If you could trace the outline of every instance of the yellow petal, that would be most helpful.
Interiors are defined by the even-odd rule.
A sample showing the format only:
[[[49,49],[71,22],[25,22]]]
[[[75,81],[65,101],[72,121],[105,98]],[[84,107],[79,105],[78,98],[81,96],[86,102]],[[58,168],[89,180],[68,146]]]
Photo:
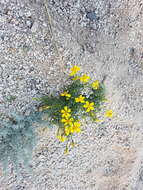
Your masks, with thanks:
[[[66,120],[65,119],[61,119],[61,121],[63,124]]]
[[[89,105],[93,106],[94,104],[94,102],[93,102]]]
[[[94,107],[91,107],[90,110],[94,110]]]
[[[105,117],[109,117],[109,118],[113,117],[113,111],[111,110],[107,110],[105,113]]]

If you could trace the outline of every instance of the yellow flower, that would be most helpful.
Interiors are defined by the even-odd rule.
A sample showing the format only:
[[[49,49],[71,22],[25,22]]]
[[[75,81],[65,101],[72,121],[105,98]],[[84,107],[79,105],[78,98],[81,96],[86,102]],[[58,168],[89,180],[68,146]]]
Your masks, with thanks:
[[[77,133],[81,132],[80,126],[82,125],[78,122],[74,122],[72,127],[72,131],[73,133]]]
[[[65,124],[63,125],[72,125],[73,119],[74,118],[68,118],[64,119],[61,119],[61,122]]]
[[[71,126],[65,126],[65,132],[66,136],[67,136],[72,133],[77,133],[81,132],[80,126],[82,125],[77,121],[71,124],[69,125]]]
[[[92,88],[96,90],[99,88],[99,81],[97,80],[92,83]]]
[[[80,77],[80,81],[84,83],[87,83],[90,78],[90,77],[85,74]]]
[[[67,100],[71,97],[71,93],[70,95],[69,93],[65,91],[66,92],[61,93],[61,96],[65,96]]]
[[[69,118],[71,116],[70,111],[71,113],[71,109],[70,109],[66,106],[65,105],[64,109],[61,110],[62,116],[62,117]]]
[[[85,103],[83,102],[85,102],[84,98],[85,100],[85,97],[81,95],[79,97],[75,98],[75,102]]]
[[[111,110],[107,110],[105,113],[105,117],[112,118],[113,116],[113,111]]]
[[[91,102],[91,103],[87,101],[86,101],[83,107],[86,108],[86,112],[91,112],[89,111],[94,110],[94,102]]]
[[[62,136],[58,135],[57,137],[59,141],[64,142],[68,139],[64,136]]]
[[[80,72],[80,67],[76,66],[73,66],[70,70],[70,76],[74,76],[79,70]]]

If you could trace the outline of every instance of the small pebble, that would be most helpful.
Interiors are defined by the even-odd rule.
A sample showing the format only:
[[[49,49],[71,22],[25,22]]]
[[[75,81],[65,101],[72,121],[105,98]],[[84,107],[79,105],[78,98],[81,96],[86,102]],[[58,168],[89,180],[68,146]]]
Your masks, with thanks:
[[[34,22],[34,23],[31,28],[31,30],[33,33],[37,31],[38,29],[38,25],[39,27],[38,22]]]
[[[99,18],[93,10],[92,12],[88,12],[86,15],[86,17],[92,21],[99,20]]]

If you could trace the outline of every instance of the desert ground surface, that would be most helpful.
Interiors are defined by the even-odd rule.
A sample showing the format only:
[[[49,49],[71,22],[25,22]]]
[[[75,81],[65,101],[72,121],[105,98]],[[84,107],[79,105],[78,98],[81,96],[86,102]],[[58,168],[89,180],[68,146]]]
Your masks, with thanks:
[[[31,98],[59,91],[67,79],[68,69],[73,65],[79,65],[83,71],[92,77],[99,80],[105,78],[106,94],[108,101],[107,107],[112,108],[116,116],[102,124],[94,124],[90,121],[83,125],[84,132],[80,134],[76,138],[78,146],[65,156],[63,153],[65,147],[63,143],[59,143],[55,137],[55,129],[53,128],[48,130],[42,134],[33,156],[32,164],[34,176],[24,171],[18,182],[10,164],[9,169],[9,174],[5,177],[1,168],[0,173],[0,190],[143,190],[143,0],[20,0],[0,0],[0,109],[1,119],[12,112],[24,115],[28,114],[36,108],[37,102]]]

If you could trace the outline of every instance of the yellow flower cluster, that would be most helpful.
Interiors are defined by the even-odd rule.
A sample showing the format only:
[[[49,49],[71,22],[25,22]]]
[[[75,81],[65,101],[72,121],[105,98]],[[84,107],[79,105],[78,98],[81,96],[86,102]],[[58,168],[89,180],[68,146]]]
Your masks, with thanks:
[[[65,107],[61,110],[60,111],[62,119],[61,118],[61,123],[63,123],[64,129],[63,133],[59,135],[58,133],[57,138],[60,139],[58,140],[62,142],[66,141],[68,136],[74,133],[78,133],[82,131],[81,130],[80,126],[81,126],[80,122],[71,117],[71,109],[67,106],[63,106]]]
[[[82,132],[81,131],[80,125],[81,126],[80,122],[71,117],[71,109],[67,107],[69,106],[64,106],[64,108],[60,111],[62,115],[61,114],[62,120],[61,118],[61,123],[63,123],[64,127],[64,135],[58,135],[57,138],[62,142],[66,141],[67,140],[67,136],[71,135],[70,134]],[[91,112],[89,111],[94,110],[94,102],[91,102],[91,103],[87,101],[85,103],[85,97],[81,95],[79,97],[75,98],[75,102],[82,103],[84,103],[83,107],[86,108],[86,112]]]
[[[65,130],[65,135],[67,136],[72,133],[77,133],[81,131],[80,126],[81,124],[77,121],[76,121],[72,118],[63,118],[62,120],[61,118],[61,122],[64,124]]]
[[[85,108],[86,108],[86,112],[90,112],[90,111],[94,110],[94,102],[85,101],[85,97],[82,95],[78,96],[80,97],[75,98],[75,102],[80,103],[86,103],[82,106]]]
[[[79,70],[80,72],[80,67],[76,66],[73,66],[70,70],[70,76],[74,76],[73,79],[74,80],[78,80],[78,79],[83,83],[87,83],[90,79],[90,77],[85,74],[84,74],[80,77],[76,75]],[[99,90],[100,84],[98,80],[97,80],[95,80],[91,85],[93,89],[97,90],[98,88]]]
[[[58,132],[57,138],[62,142],[63,142],[70,139],[69,138],[72,134],[81,132],[81,123],[76,119],[74,119],[74,117],[72,114],[72,110],[69,105],[70,101],[67,106],[65,106],[60,110],[61,116],[60,120],[61,124],[62,124],[60,128],[61,132],[59,134]],[[95,110],[95,103],[92,101],[91,101],[85,96],[81,94],[77,97],[72,97],[70,93],[67,91],[65,91],[59,95],[66,97],[66,100],[74,100],[76,104],[77,103],[81,103],[84,110],[92,117],[96,117],[96,114],[92,111]],[[85,74],[77,76],[78,71],[80,71],[80,67],[76,66],[73,66],[70,70],[70,75],[72,78],[72,80],[78,80],[83,84],[88,83],[90,79],[90,77]],[[93,90],[97,90],[100,89],[100,84],[98,80],[95,80],[95,81],[88,85],[86,86],[92,88]],[[113,111],[111,110],[107,110],[104,115],[104,116],[109,118],[113,117]],[[103,120],[98,119],[100,118],[95,118],[95,122],[103,122]],[[65,153],[69,152],[68,151],[68,147],[66,147]],[[44,107],[44,109],[48,109],[48,107]]]
[[[85,74],[84,74],[80,77],[74,75],[76,75],[79,70],[80,72],[80,67],[76,66],[73,66],[70,70],[70,76],[74,76],[73,80],[78,80],[78,79],[83,83],[87,83],[90,79],[90,77]]]
[[[76,121],[74,122],[70,125],[65,125],[65,133],[68,137],[68,135],[73,133],[77,133],[81,132],[81,127],[80,129],[81,124],[78,122]]]

